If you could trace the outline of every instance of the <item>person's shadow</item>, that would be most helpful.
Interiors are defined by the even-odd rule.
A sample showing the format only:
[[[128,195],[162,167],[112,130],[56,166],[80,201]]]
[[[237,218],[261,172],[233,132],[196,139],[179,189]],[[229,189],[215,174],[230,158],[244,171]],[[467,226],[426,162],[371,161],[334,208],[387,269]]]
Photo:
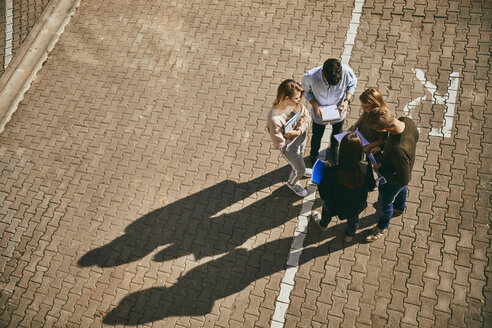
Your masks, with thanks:
[[[132,262],[141,259],[161,246],[167,245],[154,256],[154,261],[166,261],[190,254],[194,255],[196,259],[229,251],[244,243],[248,239],[257,234],[274,228],[297,216],[300,210],[299,206],[292,206],[292,202],[299,199],[285,186],[270,192],[270,187],[279,182],[285,181],[290,171],[290,167],[286,166],[243,184],[227,180],[144,215],[126,227],[125,234],[104,245],[85,254],[78,261],[78,265],[84,267],[96,265],[102,267],[112,267]],[[253,193],[264,190],[255,196],[262,198],[254,202]]]
[[[175,316],[198,316],[210,313],[215,301],[241,291],[254,281],[281,271],[285,269],[293,237],[289,237],[272,241],[250,250],[240,248],[232,249],[225,255],[216,260],[208,262],[192,269],[178,279],[177,283],[169,287],[154,287],[133,293],[125,297],[116,308],[111,311],[103,318],[103,322],[110,325],[122,324],[129,325],[143,324],[156,321]],[[327,255],[346,247],[350,247],[361,241],[365,233],[362,229],[375,222],[377,218],[374,214],[361,219],[361,228],[352,243],[343,243],[343,230],[345,223],[332,226],[326,232],[322,232],[312,223],[309,228],[308,238],[304,241],[304,250],[300,258],[299,266],[317,257]]]

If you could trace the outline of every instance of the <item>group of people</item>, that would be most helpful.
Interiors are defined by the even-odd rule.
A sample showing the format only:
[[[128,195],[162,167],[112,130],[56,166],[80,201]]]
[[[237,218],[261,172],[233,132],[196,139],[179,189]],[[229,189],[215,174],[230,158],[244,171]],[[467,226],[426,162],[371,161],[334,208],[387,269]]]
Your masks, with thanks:
[[[351,242],[358,228],[360,213],[366,208],[368,192],[377,187],[374,173],[384,178],[385,183],[378,183],[378,202],[379,218],[378,223],[366,237],[366,241],[371,242],[380,238],[388,227],[391,218],[404,212],[406,205],[407,189],[415,159],[416,147],[419,135],[415,123],[408,117],[396,118],[389,109],[380,91],[375,88],[367,88],[359,97],[362,114],[339,143],[335,135],[342,133],[346,115],[355,93],[357,79],[352,69],[336,59],[327,59],[323,65],[309,70],[303,77],[301,83],[291,79],[285,80],[279,85],[273,106],[267,115],[267,128],[275,148],[279,150],[292,169],[286,185],[301,197],[307,196],[307,191],[299,182],[302,177],[311,177],[313,171],[305,165],[303,158],[309,126],[312,122],[312,133],[310,153],[311,166],[315,163],[318,157],[322,138],[327,124],[331,124],[330,152],[333,160],[333,166],[328,160],[328,151],[325,157],[325,167],[318,189],[320,196],[323,201],[322,213],[312,212],[313,221],[325,232],[333,216],[347,221],[344,241]],[[334,105],[338,108],[339,119],[323,121],[322,107]],[[295,128],[286,132],[285,124],[299,112],[300,119]],[[311,112],[302,103],[303,96],[311,104]],[[364,146],[356,130],[367,140],[368,144]],[[370,162],[370,158],[377,157],[377,162]]]

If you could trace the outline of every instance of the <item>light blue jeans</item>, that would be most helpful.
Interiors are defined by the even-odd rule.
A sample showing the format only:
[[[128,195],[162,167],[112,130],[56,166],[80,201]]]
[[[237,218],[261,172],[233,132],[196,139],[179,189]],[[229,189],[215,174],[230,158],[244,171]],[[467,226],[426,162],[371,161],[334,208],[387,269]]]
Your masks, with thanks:
[[[306,168],[303,158],[303,154],[305,149],[306,143],[306,132],[303,133],[281,149],[281,153],[287,162],[291,165],[292,169],[288,182],[291,186],[295,184],[304,176]]]

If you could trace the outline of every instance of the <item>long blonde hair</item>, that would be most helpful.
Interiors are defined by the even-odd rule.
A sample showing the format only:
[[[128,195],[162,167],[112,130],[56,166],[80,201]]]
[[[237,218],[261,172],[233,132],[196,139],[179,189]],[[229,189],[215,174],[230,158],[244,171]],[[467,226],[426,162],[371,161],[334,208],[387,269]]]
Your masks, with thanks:
[[[384,99],[382,94],[378,89],[374,88],[368,88],[359,96],[359,100],[364,104],[369,106],[370,110],[371,110],[377,107],[388,107]]]
[[[304,94],[304,89],[302,85],[298,82],[292,79],[287,79],[282,82],[279,86],[277,90],[277,94],[275,99],[273,103],[273,107],[277,107],[286,97],[291,98],[294,96],[295,92],[300,92],[302,98]]]

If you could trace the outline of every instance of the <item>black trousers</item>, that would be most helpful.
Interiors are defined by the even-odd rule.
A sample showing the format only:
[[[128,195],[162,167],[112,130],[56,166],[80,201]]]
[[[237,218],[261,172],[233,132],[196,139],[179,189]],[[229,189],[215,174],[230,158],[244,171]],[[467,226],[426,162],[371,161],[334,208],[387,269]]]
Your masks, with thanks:
[[[341,218],[339,214],[339,218],[342,220],[347,220],[347,226],[345,232],[346,236],[351,236],[353,237],[358,229],[359,225],[359,215],[357,215],[350,217],[345,217]],[[323,202],[322,213],[322,220],[321,218],[320,224],[322,227],[326,227],[331,222],[332,218],[334,215],[333,214],[327,205],[326,202]]]
[[[312,131],[313,133],[311,141],[311,145],[310,156],[314,157],[318,156],[322,138],[326,127],[326,125],[317,124],[313,121]],[[333,150],[337,149],[339,144],[334,135],[338,134],[343,132],[343,128],[344,120],[341,121],[332,125],[332,130],[330,144],[330,149]]]

